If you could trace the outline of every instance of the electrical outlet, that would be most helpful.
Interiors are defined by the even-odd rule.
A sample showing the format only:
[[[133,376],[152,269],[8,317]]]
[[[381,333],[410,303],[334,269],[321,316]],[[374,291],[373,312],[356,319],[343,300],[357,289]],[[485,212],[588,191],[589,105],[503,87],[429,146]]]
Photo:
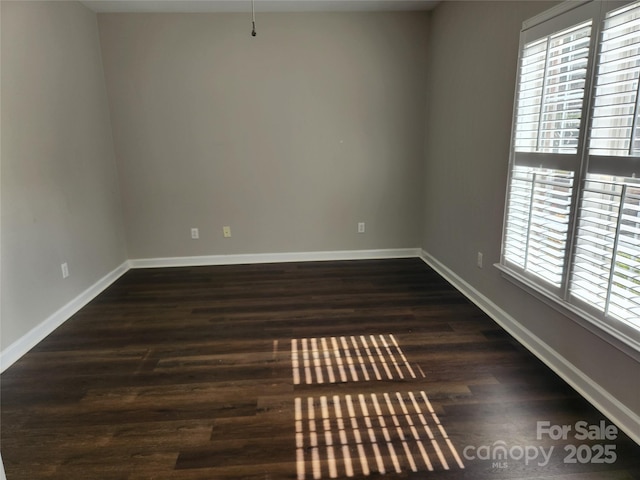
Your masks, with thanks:
[[[195,228],[191,228],[191,238],[194,239],[199,239],[199,229],[194,227]]]
[[[61,264],[62,275],[63,279],[66,279],[69,275],[69,271],[67,262],[65,262]]]
[[[357,228],[358,226],[358,233],[365,233],[365,222],[359,222]]]
[[[224,226],[223,229],[223,236],[226,238],[230,238],[231,236],[231,230],[230,226]]]
[[[479,268],[483,268],[483,254],[482,252],[478,252],[477,255],[477,267]]]

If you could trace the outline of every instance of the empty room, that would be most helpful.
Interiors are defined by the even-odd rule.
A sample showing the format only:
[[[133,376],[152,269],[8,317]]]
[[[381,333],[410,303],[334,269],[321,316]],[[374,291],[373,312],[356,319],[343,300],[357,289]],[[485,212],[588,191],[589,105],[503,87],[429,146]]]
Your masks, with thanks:
[[[640,5],[638,1],[224,0],[126,0],[36,1],[0,0],[1,217],[0,244],[0,479],[259,480],[295,479],[640,480]]]

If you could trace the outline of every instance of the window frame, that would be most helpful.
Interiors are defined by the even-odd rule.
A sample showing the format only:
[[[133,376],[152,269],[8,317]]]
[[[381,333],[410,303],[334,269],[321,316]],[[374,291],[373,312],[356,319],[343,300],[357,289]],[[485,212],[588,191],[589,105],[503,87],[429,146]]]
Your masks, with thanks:
[[[613,1],[609,0],[597,1],[588,0],[579,2],[564,2],[523,23],[520,37],[512,121],[511,140],[502,234],[500,262],[496,266],[505,278],[622,351],[640,361],[640,329],[608,315],[573,295],[570,290],[573,275],[575,250],[578,237],[579,214],[588,173],[600,170],[607,175],[613,175],[613,171],[628,172],[629,166],[640,161],[640,157],[615,157],[620,161],[614,168],[601,166],[606,157],[589,154],[589,145],[596,93],[595,82],[598,66],[603,26],[607,13],[633,3],[638,0]],[[592,23],[577,150],[575,154],[527,152],[516,152],[516,130],[523,55],[525,46],[545,37],[551,36],[590,19]],[[508,260],[505,256],[512,180],[516,166],[552,168],[574,172],[574,179],[560,288],[556,288]]]

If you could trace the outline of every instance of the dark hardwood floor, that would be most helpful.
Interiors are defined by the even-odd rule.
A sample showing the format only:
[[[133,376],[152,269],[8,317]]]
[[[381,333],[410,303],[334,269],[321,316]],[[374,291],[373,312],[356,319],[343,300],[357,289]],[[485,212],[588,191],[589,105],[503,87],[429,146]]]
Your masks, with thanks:
[[[327,478],[621,480],[640,479],[640,447],[619,430],[615,439],[583,440],[575,438],[579,426],[616,427],[485,315],[418,259],[304,263],[131,270],[1,375],[1,449],[8,480],[61,479],[139,480],[144,479],[194,480]],[[573,428],[565,440],[537,434],[545,421],[553,434],[561,424]]]

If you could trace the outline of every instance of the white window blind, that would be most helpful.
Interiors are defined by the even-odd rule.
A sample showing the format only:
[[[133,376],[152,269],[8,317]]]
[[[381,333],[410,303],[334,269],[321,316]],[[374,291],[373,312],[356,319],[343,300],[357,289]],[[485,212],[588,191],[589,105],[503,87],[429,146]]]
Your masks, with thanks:
[[[593,117],[591,126],[588,156],[588,172],[584,181],[575,244],[575,253],[570,288],[571,295],[606,316],[615,318],[640,329],[640,182],[633,177],[638,166],[640,150],[638,95],[640,72],[640,2],[607,13],[603,23],[600,48],[596,72]]]
[[[525,44],[522,51],[515,118],[514,148],[516,155],[512,171],[505,226],[504,259],[528,274],[544,281],[554,288],[560,288],[563,279],[575,173],[558,167],[557,156],[577,154],[582,116],[592,24],[589,20]],[[532,159],[536,166],[529,165]],[[520,157],[527,159],[521,163]]]
[[[577,235],[573,274],[571,282],[571,294],[607,315],[620,319],[640,329],[640,182],[636,179],[625,179],[602,175],[589,175],[586,181],[580,211],[580,224]]]
[[[638,115],[638,80],[640,76],[640,5],[634,4],[608,14],[604,24],[597,73],[593,116],[589,149],[591,155],[623,155],[638,154],[640,150],[640,139],[636,133],[640,126],[637,121]]]
[[[524,46],[521,62],[516,124],[515,147],[516,151],[529,152],[576,153],[577,148],[586,76],[591,28],[591,20],[536,41]]]
[[[518,99],[518,108],[516,120],[515,150],[523,152],[532,152],[537,151],[539,138],[542,98],[546,65],[548,40],[544,38],[526,46],[523,51]]]
[[[539,22],[531,21],[523,32],[513,122],[513,136],[502,248],[501,268],[568,309],[622,339],[640,352],[640,178],[640,0],[617,9],[618,3],[592,2]]]
[[[509,200],[510,208],[507,216],[505,246],[505,257],[526,271],[548,282],[555,287],[560,287],[562,279],[573,185],[573,172],[549,169],[522,167],[514,167]]]

